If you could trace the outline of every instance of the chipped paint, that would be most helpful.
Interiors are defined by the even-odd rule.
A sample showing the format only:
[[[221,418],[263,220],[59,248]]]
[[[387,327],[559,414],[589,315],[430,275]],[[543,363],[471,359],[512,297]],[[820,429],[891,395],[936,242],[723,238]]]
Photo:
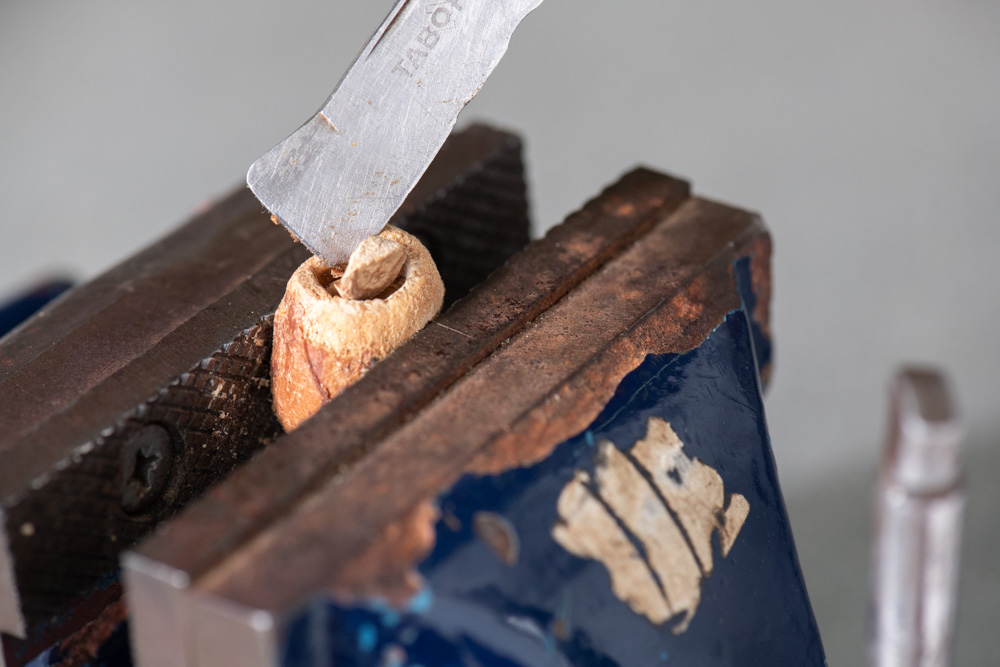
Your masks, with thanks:
[[[757,664],[779,667],[822,667],[826,662],[799,572],[767,437],[750,327],[745,312],[729,314],[700,346],[682,355],[648,355],[640,368],[620,380],[614,396],[591,422],[570,433],[544,460],[491,475],[467,475],[437,499],[436,542],[416,568],[425,586],[416,597],[372,603],[364,598],[330,602],[324,614],[328,635],[318,642],[331,647],[333,664],[379,664],[383,651],[394,645],[405,648],[408,665],[481,665],[487,667],[522,665],[697,665],[706,667]],[[600,479],[612,476],[612,466],[623,463],[633,468],[631,479],[657,492],[645,497],[655,504],[668,497],[682,506],[684,489],[708,488],[696,507],[720,505],[725,522],[707,510],[701,523],[676,519],[692,541],[688,557],[701,578],[697,610],[686,632],[674,634],[686,614],[676,613],[677,598],[642,598],[644,588],[661,586],[660,571],[649,566],[651,553],[600,494]],[[637,600],[659,606],[665,621],[657,625],[617,597],[623,587],[600,560],[571,552],[553,538],[553,525],[564,525],[565,505],[573,506],[573,492],[598,511],[608,531],[593,533],[596,546],[610,541],[640,566],[629,570]],[[490,554],[475,526],[480,516],[502,517],[518,535],[519,558],[512,566]],[[305,613],[294,620],[284,646],[286,667],[309,667],[302,648],[310,645],[310,617]],[[369,655],[357,651],[356,633],[365,622],[379,627],[379,646]],[[652,523],[664,519],[663,508],[651,511]],[[684,511],[685,519],[697,517],[700,511]],[[752,507],[744,521],[737,510]],[[433,605],[417,603],[433,596]]]
[[[553,528],[553,537],[561,546],[577,556],[599,561],[608,569],[614,594],[631,608],[658,626],[676,618],[671,632],[679,635],[688,629],[700,602],[703,583],[714,571],[712,537],[718,532],[721,557],[727,557],[748,515],[750,503],[740,494],[725,495],[723,480],[716,470],[684,453],[684,444],[666,421],[652,416],[648,421],[646,436],[625,453],[607,439],[597,444],[594,475],[579,469],[559,496],[557,509],[560,520]]]
[[[507,565],[512,566],[517,564],[520,551],[520,543],[516,530],[510,522],[500,515],[492,512],[478,512],[474,515],[473,524],[474,530],[478,538],[483,541],[500,561]]]

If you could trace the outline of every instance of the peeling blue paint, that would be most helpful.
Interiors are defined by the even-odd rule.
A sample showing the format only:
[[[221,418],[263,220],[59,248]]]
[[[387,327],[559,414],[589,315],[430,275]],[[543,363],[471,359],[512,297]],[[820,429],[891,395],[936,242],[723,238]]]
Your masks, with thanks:
[[[570,666],[627,667],[668,662],[705,666],[754,665],[809,667],[825,665],[821,643],[803,583],[777,479],[761,397],[758,363],[770,363],[771,345],[751,315],[756,302],[750,286],[749,260],[733,266],[742,304],[697,349],[682,355],[652,355],[624,379],[614,396],[590,427],[556,447],[548,458],[538,464],[489,476],[465,476],[438,499],[443,518],[436,527],[436,545],[418,569],[428,586],[389,624],[378,606],[349,609],[331,605],[327,627],[334,665],[378,667],[388,648],[405,652],[407,663],[452,667]],[[667,420],[685,444],[685,452],[715,469],[724,480],[726,491],[743,495],[750,504],[750,513],[728,557],[723,558],[716,542],[713,575],[704,581],[700,605],[687,632],[674,636],[669,622],[657,627],[614,595],[605,566],[567,553],[552,537],[558,496],[577,469],[593,472],[595,443],[606,440],[625,451],[643,436],[649,417]],[[520,541],[520,557],[515,565],[501,563],[475,534],[473,517],[480,512],[496,513],[509,523]],[[379,623],[379,645],[366,654],[338,637],[348,636],[364,623]],[[298,619],[286,641],[285,667],[312,665],[292,659]]]

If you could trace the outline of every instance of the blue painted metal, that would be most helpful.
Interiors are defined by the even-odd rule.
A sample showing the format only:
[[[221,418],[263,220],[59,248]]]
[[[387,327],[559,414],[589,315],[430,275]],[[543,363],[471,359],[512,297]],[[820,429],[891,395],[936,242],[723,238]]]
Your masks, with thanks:
[[[771,344],[750,316],[756,301],[750,289],[748,261],[743,259],[733,269],[743,302],[697,349],[682,355],[652,355],[622,381],[613,399],[589,428],[561,444],[542,463],[490,476],[466,476],[439,499],[441,518],[436,527],[436,547],[418,568],[427,585],[407,610],[395,611],[376,599],[352,609],[318,599],[288,626],[282,658],[285,667],[396,665],[466,667],[560,665],[630,666],[668,664],[711,666],[748,665],[803,667],[825,664],[824,652],[803,582],[780,490],[765,420],[758,361],[770,362]],[[594,473],[594,444],[607,439],[624,451],[644,437],[651,416],[668,421],[685,444],[685,452],[718,471],[728,493],[740,493],[749,501],[750,513],[730,553],[723,559],[718,542],[714,543],[715,570],[703,583],[700,605],[687,631],[675,636],[673,622],[655,625],[614,596],[608,572],[600,562],[575,557],[552,538],[558,497],[578,469]],[[475,515],[485,512],[502,517],[516,535],[520,546],[516,562],[501,558],[475,534]]]
[[[52,300],[70,288],[73,284],[66,280],[50,280],[35,287],[27,292],[0,306],[0,337],[9,332]]]

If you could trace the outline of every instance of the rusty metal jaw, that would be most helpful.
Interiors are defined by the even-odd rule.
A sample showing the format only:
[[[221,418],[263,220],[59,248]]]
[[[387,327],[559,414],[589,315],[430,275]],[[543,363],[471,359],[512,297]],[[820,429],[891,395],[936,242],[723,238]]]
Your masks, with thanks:
[[[422,579],[424,558],[451,533],[485,532],[482,517],[449,518],[447,513],[464,511],[441,500],[469,477],[486,479],[543,465],[563,443],[573,440],[563,451],[589,451],[582,434],[614,397],[623,380],[653,357],[663,364],[697,348],[726,322],[747,350],[751,330],[767,330],[770,242],[760,220],[751,214],[691,196],[686,184],[646,170],[636,170],[523,251],[305,423],[171,523],[167,533],[153,537],[135,551],[143,560],[125,577],[159,588],[170,584],[148,576],[151,562],[187,575],[187,586],[133,603],[137,651],[153,656],[163,639],[159,626],[178,629],[168,641],[184,644],[189,667],[205,667],[232,647],[253,667],[272,667],[295,629],[300,610],[318,595],[333,593],[335,601],[376,601],[407,607]],[[805,664],[821,664],[822,652],[797,570],[791,572],[788,587],[768,586],[799,608],[800,639],[813,648]],[[539,543],[512,539],[509,524],[492,520],[492,552],[504,569],[525,564]],[[743,492],[728,495],[726,554],[744,519]],[[154,621],[168,596],[184,600],[176,609],[194,622],[157,625]],[[733,366],[745,370],[747,391],[758,392],[757,366],[752,350]],[[736,264],[744,268],[757,299],[743,299],[736,285]],[[539,474],[539,484],[555,499],[566,480]],[[760,504],[775,509],[767,521],[785,521],[779,497]],[[472,614],[488,615],[473,600],[451,601]],[[785,551],[765,562],[795,563]],[[709,478],[705,466],[687,465]],[[720,555],[717,570],[731,565]],[[673,634],[665,624],[654,631]],[[747,432],[760,434],[756,422]]]
[[[114,580],[119,554],[271,442],[281,429],[272,413],[269,374],[272,317],[289,277],[310,254],[270,220],[251,193],[243,188],[138,255],[76,289],[0,341],[0,565],[2,644],[12,663],[19,665],[94,619],[119,587]],[[421,239],[442,266],[447,300],[456,301],[528,242],[529,226],[521,142],[515,135],[475,125],[449,139],[393,221]],[[473,216],[463,214],[483,200],[492,205]]]

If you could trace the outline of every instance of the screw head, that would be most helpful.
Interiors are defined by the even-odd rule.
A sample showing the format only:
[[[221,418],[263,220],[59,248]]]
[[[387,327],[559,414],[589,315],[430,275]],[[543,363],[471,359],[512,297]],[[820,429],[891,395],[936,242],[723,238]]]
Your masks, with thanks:
[[[126,512],[132,513],[139,512],[147,508],[162,496],[167,487],[173,465],[174,453],[174,437],[163,425],[149,424],[132,434],[124,446],[122,456],[122,492],[121,503]]]

